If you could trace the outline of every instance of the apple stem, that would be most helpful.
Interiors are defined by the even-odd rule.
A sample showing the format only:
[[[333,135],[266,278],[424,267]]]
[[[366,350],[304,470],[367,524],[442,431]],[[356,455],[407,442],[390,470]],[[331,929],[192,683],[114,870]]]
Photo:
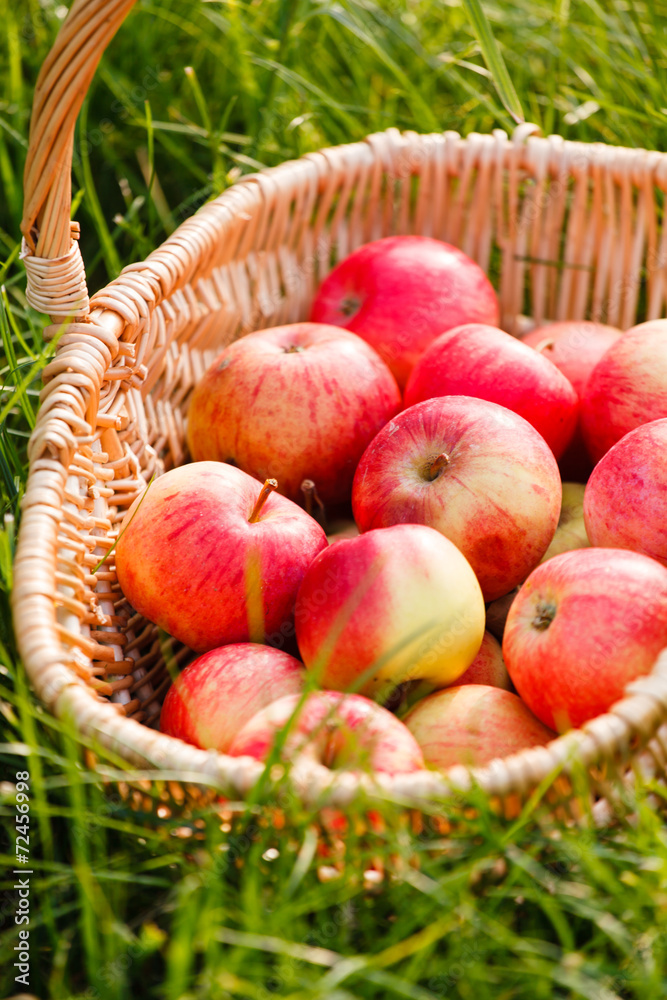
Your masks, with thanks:
[[[267,479],[262,487],[249,519],[249,523],[256,523],[259,519],[263,507],[270,494],[278,488],[278,484],[276,479]]]
[[[300,489],[304,496],[304,506],[307,514],[314,517],[323,527],[326,523],[326,516],[325,507],[318,494],[316,486],[313,480],[309,479],[304,479],[301,484]],[[319,511],[319,515],[313,514],[313,506],[314,502],[317,506]]]
[[[555,346],[555,341],[549,337],[538,343],[534,348],[538,353],[542,353],[544,350],[551,349]]]
[[[443,469],[447,467],[450,462],[450,458],[448,454],[444,452],[440,454],[428,464],[426,471],[426,477],[429,481],[433,481],[438,478]]]

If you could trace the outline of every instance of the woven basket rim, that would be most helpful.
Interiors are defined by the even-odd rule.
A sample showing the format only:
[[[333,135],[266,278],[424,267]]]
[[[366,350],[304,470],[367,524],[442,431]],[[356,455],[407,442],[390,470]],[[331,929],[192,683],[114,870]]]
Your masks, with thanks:
[[[626,690],[626,696],[607,713],[541,747],[528,749],[480,768],[454,767],[443,773],[428,770],[416,775],[361,777],[351,772],[335,773],[316,766],[301,765],[293,770],[300,796],[344,805],[358,792],[388,796],[402,802],[416,804],[443,799],[474,784],[493,797],[527,792],[552,774],[583,765],[590,766],[612,757],[619,749],[629,754],[632,738],[642,730],[651,737],[667,712],[667,652],[660,655],[652,673],[633,682]],[[157,735],[138,722],[119,715],[115,706],[101,699],[65,665],[54,668],[59,640],[54,631],[48,687],[40,683],[44,649],[39,663],[22,630],[17,627],[19,646],[29,675],[44,702],[58,717],[72,717],[82,732],[121,752],[132,764],[179,770],[179,756],[184,770],[225,792],[246,796],[263,771],[263,765],[249,758],[232,758],[216,752],[199,750],[165,734]],[[117,337],[128,321],[111,307],[119,304],[118,291],[129,278],[150,287],[155,305],[170,283],[152,261],[161,263],[169,246],[187,240],[194,227],[207,227],[210,215],[238,211],[249,188],[262,189],[281,182],[281,173],[301,163],[314,163],[321,157],[328,159],[341,150],[361,149],[382,139],[393,145],[401,134],[392,129],[359,143],[323,150],[246,178],[188,220],[145,261],[131,265],[92,298],[90,334],[108,339],[108,332]],[[26,605],[31,606],[31,589],[21,568],[22,556],[30,541],[22,524],[17,555],[17,587],[12,598],[15,625],[25,620]],[[44,459],[42,453],[31,462],[27,495]],[[562,140],[532,139],[531,144],[561,145]],[[479,142],[480,134],[458,140],[463,144]],[[607,157],[611,153],[596,146],[595,156]],[[133,322],[145,322],[146,316],[134,315]],[[54,526],[59,508],[53,505]],[[51,421],[61,422],[60,414]]]
[[[319,150],[242,179],[179,226],[145,261],[133,263],[89,301],[76,223],[70,223],[72,142],[77,115],[103,50],[136,0],[74,0],[36,86],[24,183],[23,257],[28,273],[28,301],[53,319],[50,337],[64,324],[65,331],[52,362],[29,448],[30,465],[16,555],[12,610],[20,653],[38,697],[55,716],[72,718],[81,732],[118,751],[131,765],[198,776],[226,794],[246,796],[264,770],[259,762],[197,749],[124,716],[120,707],[99,696],[67,661],[55,618],[55,579],[58,527],[63,518],[66,484],[72,459],[103,417],[98,411],[101,386],[109,374],[138,389],[150,373],[150,357],[133,356],[130,342],[148,329],[159,307],[173,308],[173,296],[206,276],[205,256],[220,266],[247,252],[260,231],[264,249],[280,242],[279,228],[271,217],[272,198],[299,183],[305,206],[311,208],[327,174],[347,182],[346,171],[391,172],[394,177],[410,176],[404,153],[419,147],[425,157],[429,149],[441,158],[454,149],[461,159],[462,185],[472,170],[489,171],[494,162],[509,171],[511,185],[525,169],[539,186],[548,178],[594,179],[605,171],[621,185],[667,190],[667,153],[536,136],[537,127],[528,123],[519,125],[510,139],[503,130],[461,136],[451,131],[421,136],[391,128],[359,142]],[[292,769],[294,786],[301,797],[344,804],[361,791],[415,803],[433,802],[476,784],[490,796],[524,795],[556,771],[595,765],[634,753],[634,741],[649,742],[667,716],[667,651],[662,651],[651,673],[628,685],[625,696],[605,714],[551,742],[477,768],[462,767],[393,777],[360,775],[300,763]],[[649,311],[662,310],[662,285],[654,293]],[[252,224],[233,226],[253,208]],[[104,427],[117,427],[116,417],[106,414]]]

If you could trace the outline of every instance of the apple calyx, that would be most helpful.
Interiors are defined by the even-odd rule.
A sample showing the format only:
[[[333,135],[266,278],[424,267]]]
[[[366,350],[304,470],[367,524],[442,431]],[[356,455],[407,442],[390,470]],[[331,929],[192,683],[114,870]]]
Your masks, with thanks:
[[[305,347],[299,345],[293,344],[288,347],[284,349],[284,353],[300,353],[305,351]]]
[[[346,319],[351,319],[359,310],[362,304],[361,299],[353,295],[348,295],[341,301],[340,308],[341,312]]]
[[[535,616],[531,622],[532,627],[539,631],[546,631],[556,616],[557,606],[552,602],[547,601],[538,603],[535,609]]]
[[[450,458],[448,454],[444,452],[438,455],[427,463],[424,470],[423,475],[426,480],[430,482],[435,481],[446,467],[450,464]]]
[[[262,487],[249,519],[249,523],[255,523],[259,521],[261,512],[264,505],[270,494],[278,488],[278,484],[276,479],[267,479]]]

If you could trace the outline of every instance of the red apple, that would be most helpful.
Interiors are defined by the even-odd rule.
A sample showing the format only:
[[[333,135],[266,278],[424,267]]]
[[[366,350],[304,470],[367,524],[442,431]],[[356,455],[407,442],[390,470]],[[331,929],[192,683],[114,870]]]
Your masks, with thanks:
[[[564,553],[539,566],[520,589],[507,618],[502,651],[513,683],[526,704],[544,724],[559,731],[578,726],[605,712],[622,697],[627,683],[650,672],[660,651],[667,646],[667,568],[641,554],[615,549],[590,548]]]
[[[535,349],[554,364],[565,376],[572,385],[581,399],[593,369],[609,349],[622,335],[622,330],[598,322],[574,321],[557,322],[536,328],[521,339],[523,343]]]
[[[359,695],[319,690],[308,695],[293,721],[283,749],[283,756],[290,761],[302,755],[328,767],[388,774],[411,773],[424,768],[423,756],[414,738],[400,720],[379,705]],[[232,743],[229,752],[232,756],[248,756],[264,761],[273,747],[277,735],[294,716],[300,701],[300,695],[287,695],[258,712],[243,728]]]
[[[592,459],[596,462],[618,441],[630,431],[641,425],[667,416],[667,320],[655,320],[631,328],[611,347],[596,366],[587,385],[582,402],[581,417],[584,440]]]
[[[598,322],[576,321],[563,321],[536,328],[522,338],[524,343],[532,347],[549,359],[571,382],[581,402],[587,383],[594,368],[606,352],[623,335],[619,329]],[[562,478],[583,482],[587,480],[593,467],[585,447],[580,422],[570,444],[561,457],[560,464]]]
[[[299,695],[303,689],[304,671],[301,663],[285,652],[259,644],[239,643],[211,650],[198,658],[179,674],[166,695],[160,718],[160,731],[203,749],[214,749],[225,754],[240,730],[258,711],[285,695]]]
[[[331,323],[355,332],[375,348],[392,370],[402,389],[414,365],[433,339],[445,331],[466,322],[499,323],[499,307],[493,287],[480,267],[459,249],[438,240],[422,236],[391,236],[362,246],[336,266],[323,282],[312,305],[311,319],[317,322]]]
[[[475,397],[499,404],[525,418],[542,436],[558,459],[573,437],[578,417],[578,399],[574,388],[556,366],[517,339],[497,328],[478,324],[468,324],[449,331],[436,339],[424,353],[413,370],[405,390],[405,403],[407,407],[434,397],[449,396]]]
[[[489,631],[485,631],[481,647],[472,663],[468,668],[455,682],[456,686],[469,685],[482,685],[511,690],[511,681],[502,654],[502,649],[500,643]]]
[[[312,562],[299,589],[296,611],[297,640],[304,663],[323,687],[344,691],[355,687],[382,700],[399,684],[412,680],[426,680],[438,687],[454,682],[468,667],[479,650],[483,636],[485,612],[481,591],[470,565],[454,545],[437,532],[423,525],[405,524],[333,543]]]
[[[298,506],[271,491],[272,483],[262,486],[244,472],[224,463],[204,462],[177,467],[155,480],[127,512],[115,552],[117,577],[125,597],[138,612],[199,653],[230,643],[262,640],[273,633],[292,634],[295,596],[308,564],[328,544],[322,528]]]
[[[455,543],[469,561],[478,578],[486,601],[492,601],[507,593],[537,565],[555,534],[561,502],[561,483],[555,458],[544,440],[530,424],[515,413],[492,402],[461,396],[448,396],[417,403],[393,419],[370,444],[357,469],[353,489],[353,511],[361,532],[405,522],[429,524]]]
[[[280,492],[294,501],[302,501],[301,483],[311,479],[324,505],[349,501],[353,475],[360,456],[374,435],[400,409],[401,399],[396,382],[384,362],[361,338],[338,328],[310,323],[298,323],[251,333],[227,347],[196,386],[188,413],[188,443],[193,459],[227,461],[259,479],[277,478]]]
[[[445,769],[455,765],[482,767],[495,759],[505,757],[531,747],[548,744],[557,735],[545,727],[529,710],[522,700],[514,694],[494,686],[465,685],[436,692],[417,704],[405,718],[405,724],[421,747],[426,764],[438,768]]]
[[[667,423],[667,419],[660,419],[640,426],[626,435],[606,453],[595,468],[587,485],[584,500],[584,514],[586,529],[594,546],[635,550],[657,560],[667,566]]]
[[[549,546],[540,562],[544,562],[563,552],[591,546],[587,536],[584,523],[583,506],[585,486],[579,483],[562,482],[562,502],[557,529]],[[497,639],[502,641],[506,621],[509,610],[519,588],[515,588],[508,593],[488,604],[486,610],[486,628]]]

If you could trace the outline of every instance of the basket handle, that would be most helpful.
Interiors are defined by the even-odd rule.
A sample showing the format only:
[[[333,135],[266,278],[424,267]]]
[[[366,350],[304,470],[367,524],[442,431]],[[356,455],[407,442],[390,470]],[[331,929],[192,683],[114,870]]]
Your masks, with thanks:
[[[71,204],[71,179],[74,131],[77,117],[102,54],[136,0],[75,0],[40,71],[33,101],[27,157],[24,174],[24,208],[21,229],[23,236],[22,256],[28,273],[27,297],[31,305],[55,319],[82,318],[89,312],[84,268],[77,242],[79,233],[78,224],[70,222]]]

